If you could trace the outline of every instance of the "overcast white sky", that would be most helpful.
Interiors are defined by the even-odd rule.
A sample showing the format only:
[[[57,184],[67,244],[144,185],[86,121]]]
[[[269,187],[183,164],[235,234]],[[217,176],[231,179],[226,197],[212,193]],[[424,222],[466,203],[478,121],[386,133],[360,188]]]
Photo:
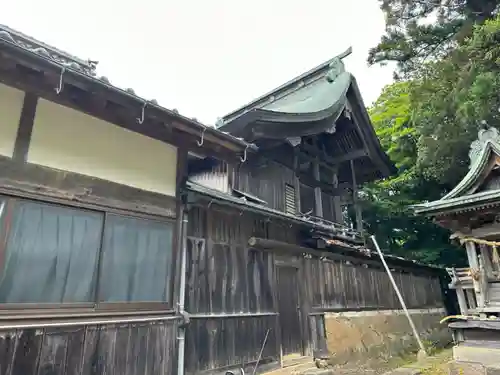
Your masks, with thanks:
[[[392,70],[387,67],[367,67],[366,60],[368,49],[377,43],[384,29],[384,19],[376,0],[120,0],[16,0],[3,7],[0,16],[0,22],[77,56],[99,61],[98,73],[108,77],[113,84],[124,88],[131,87],[139,95],[147,99],[157,99],[162,106],[177,109],[184,115],[196,118],[207,124],[213,124],[217,118],[321,63],[352,46],[353,54],[345,61],[348,70],[356,76],[366,105],[376,99],[382,87],[392,81]]]

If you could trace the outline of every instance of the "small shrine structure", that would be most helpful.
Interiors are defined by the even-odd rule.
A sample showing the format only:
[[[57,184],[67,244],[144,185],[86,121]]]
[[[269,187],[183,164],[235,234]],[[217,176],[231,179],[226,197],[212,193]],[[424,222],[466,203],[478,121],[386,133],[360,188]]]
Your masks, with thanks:
[[[415,213],[433,218],[435,223],[452,231],[451,239],[459,242],[465,247],[469,265],[465,268],[448,268],[447,270],[451,278],[450,288],[456,291],[461,313],[461,316],[449,317],[449,326],[453,332],[456,344],[454,351],[455,360],[480,363],[486,366],[500,366],[500,259],[499,255],[500,243],[500,131],[493,127],[487,127],[480,130],[477,139],[471,144],[469,153],[470,163],[469,171],[453,190],[437,201],[423,203],[415,206]]]

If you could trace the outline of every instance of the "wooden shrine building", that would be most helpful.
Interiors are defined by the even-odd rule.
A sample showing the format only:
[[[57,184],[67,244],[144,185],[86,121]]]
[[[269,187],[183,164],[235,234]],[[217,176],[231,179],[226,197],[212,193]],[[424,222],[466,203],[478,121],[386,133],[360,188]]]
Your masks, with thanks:
[[[409,345],[408,327],[388,277],[377,257],[365,246],[362,213],[356,190],[362,183],[389,176],[394,168],[382,150],[372,127],[353,76],[344,69],[342,54],[224,117],[215,129],[136,95],[132,89],[122,90],[96,74],[96,62],[83,60],[5,26],[0,26],[0,375],[174,375],[220,373],[237,368],[277,368],[298,358],[327,357],[334,352],[339,359]],[[390,255],[386,258],[420,330],[430,337],[440,332],[437,322],[444,313],[441,294],[441,270]]]
[[[342,59],[349,54],[349,50],[225,116],[218,122],[218,129],[257,145],[259,150],[233,164],[206,158],[190,161],[187,186],[189,206],[187,298],[186,307],[191,319],[186,338],[186,372],[218,372],[237,367],[252,368],[258,362],[263,368],[290,364],[302,356],[349,358],[355,353],[401,345],[410,329],[404,317],[379,258],[366,248],[361,209],[357,192],[360,184],[389,176],[395,169],[382,149],[370,121],[354,77],[346,70]],[[440,281],[440,270],[389,255],[388,261],[393,268],[396,279],[423,332],[431,336],[439,331],[439,320],[444,314]],[[374,337],[395,337],[390,343]],[[441,338],[449,336],[440,330]]]
[[[480,362],[486,365],[500,365],[500,357],[500,207],[500,133],[494,126],[479,130],[478,139],[471,144],[469,153],[470,163],[469,171],[454,189],[438,201],[423,203],[415,207],[415,213],[432,217],[437,224],[451,230],[453,239],[464,245],[469,264],[468,268],[452,268],[448,270],[452,280],[449,287],[456,291],[462,316],[449,324],[454,332],[457,345],[455,349],[455,359],[470,362]]]

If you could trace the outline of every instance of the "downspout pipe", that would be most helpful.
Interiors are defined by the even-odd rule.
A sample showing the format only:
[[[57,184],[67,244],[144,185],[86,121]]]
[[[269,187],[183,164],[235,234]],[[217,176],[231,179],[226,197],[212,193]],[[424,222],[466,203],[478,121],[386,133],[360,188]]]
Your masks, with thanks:
[[[181,232],[180,245],[181,259],[180,270],[179,285],[178,304],[177,302],[178,313],[182,318],[182,322],[179,326],[177,339],[178,343],[177,375],[184,375],[185,359],[185,345],[186,327],[189,322],[189,315],[185,310],[186,279],[187,257],[187,236],[188,214],[188,206],[183,202],[181,208]]]

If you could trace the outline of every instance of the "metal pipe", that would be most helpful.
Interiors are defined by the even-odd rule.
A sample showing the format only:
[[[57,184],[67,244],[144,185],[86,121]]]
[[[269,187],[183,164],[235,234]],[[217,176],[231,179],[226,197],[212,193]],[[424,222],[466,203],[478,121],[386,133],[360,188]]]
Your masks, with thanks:
[[[261,347],[257,361],[253,370],[252,375],[255,375],[260,361],[267,341],[270,330],[271,329],[267,329],[262,346]]]
[[[409,313],[405,302],[398,287],[388,266],[386,262],[383,254],[374,235],[369,236],[375,247],[387,273],[401,305],[403,309],[408,320],[421,352],[424,355],[426,355],[426,351],[422,341],[414,323]]]
[[[178,311],[181,316],[185,316],[185,304],[186,284],[187,240],[187,235],[188,215],[186,206],[183,203],[181,213],[182,217],[181,226],[182,224],[181,235],[181,263],[180,267],[179,290]],[[183,325],[179,327],[178,336],[178,352],[177,375],[184,375],[184,366],[185,344],[185,327]]]
[[[157,321],[178,320],[179,316],[158,316],[156,317],[137,317],[129,318],[107,319],[99,319],[101,320],[93,319],[84,320],[66,321],[37,322],[35,323],[20,323],[0,324],[0,330],[17,329],[42,328],[55,327],[66,327],[88,325],[120,324],[125,323],[150,322]]]

